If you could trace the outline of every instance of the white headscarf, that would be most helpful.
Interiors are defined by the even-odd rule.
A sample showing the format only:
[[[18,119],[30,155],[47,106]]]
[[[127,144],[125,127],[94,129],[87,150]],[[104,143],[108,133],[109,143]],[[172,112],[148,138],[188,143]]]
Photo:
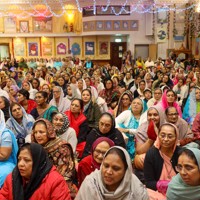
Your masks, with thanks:
[[[109,149],[106,153],[104,157],[104,159],[111,149],[117,148],[118,149],[122,150],[125,156],[128,167],[125,173],[124,177],[121,182],[117,189],[113,192],[107,190],[103,182],[101,173],[102,169],[102,164],[100,170],[96,170],[85,178],[84,182],[83,182],[79,191],[76,197],[77,200],[86,200],[91,199],[102,200],[106,199],[113,200],[149,200],[148,195],[146,190],[142,183],[139,180],[132,172],[132,165],[130,157],[127,151],[123,148],[118,146],[114,146]]]

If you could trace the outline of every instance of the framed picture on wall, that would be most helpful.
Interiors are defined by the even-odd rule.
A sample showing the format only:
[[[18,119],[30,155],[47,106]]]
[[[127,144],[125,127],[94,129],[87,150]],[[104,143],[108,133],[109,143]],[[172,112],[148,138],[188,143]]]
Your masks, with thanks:
[[[121,21],[113,21],[113,30],[120,30],[121,28]]]
[[[113,30],[112,29],[112,21],[104,21],[104,30],[109,31]]]
[[[130,30],[133,31],[138,31],[139,25],[139,24],[138,20],[131,20],[130,23]]]
[[[89,22],[83,22],[83,31],[86,32],[88,31],[89,27]]]
[[[66,55],[67,51],[67,49],[66,44],[62,43],[58,43],[57,46],[56,51],[57,49],[57,55]]]
[[[19,29],[20,33],[28,33],[29,31],[29,22],[27,21],[19,21]]]
[[[97,21],[96,24],[96,30],[99,31],[103,31],[104,29],[104,22],[102,21]]]
[[[30,42],[29,44],[28,42],[28,56],[38,56],[38,43],[34,42]]]
[[[42,55],[45,56],[52,56],[53,55],[52,48],[52,42],[44,42],[42,45]]]
[[[157,23],[162,23],[160,24],[167,23],[168,19],[167,12],[168,11],[162,10],[158,12],[157,15]]]
[[[75,43],[72,44],[71,50],[74,56],[75,55],[80,55],[81,53],[81,51],[80,44],[79,44],[75,42]]]
[[[99,55],[103,55],[108,54],[108,42],[100,41],[99,44]]]
[[[120,30],[129,31],[130,29],[130,21],[126,20],[128,21],[122,21],[122,29]]]
[[[52,17],[48,18],[44,17],[40,18],[42,17],[35,17],[37,18],[33,18],[33,28],[34,32],[52,32],[52,26],[53,22],[52,21]]]
[[[95,31],[95,21],[91,21],[90,20],[89,25],[88,31]]]
[[[94,55],[95,53],[95,49],[94,42],[85,42],[85,55]]]
[[[16,18],[14,17],[5,17],[4,20],[4,33],[16,33]]]
[[[17,56],[25,56],[25,50],[24,43],[14,43],[14,55]]]

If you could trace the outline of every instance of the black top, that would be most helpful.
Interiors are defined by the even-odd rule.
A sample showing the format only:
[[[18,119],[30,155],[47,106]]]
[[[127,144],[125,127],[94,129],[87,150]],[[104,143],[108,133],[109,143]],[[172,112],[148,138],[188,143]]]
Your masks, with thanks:
[[[155,147],[153,145],[146,154],[144,162],[144,175],[145,179],[146,187],[156,191],[157,190],[156,186],[158,180],[159,182],[160,174],[161,176],[164,161],[160,154],[159,150]],[[177,166],[178,158],[178,152],[180,149],[181,148],[177,146],[171,159],[171,161],[174,171],[177,173],[175,169],[176,164]]]
[[[84,148],[83,158],[91,154],[91,148],[94,141],[100,137],[107,137],[112,140],[115,144],[115,145],[120,146],[124,148],[126,148],[126,145],[123,137],[121,133],[118,129],[115,128],[112,132],[110,132],[107,134],[103,134],[98,130],[100,129],[93,128],[89,133],[87,136],[85,150]]]

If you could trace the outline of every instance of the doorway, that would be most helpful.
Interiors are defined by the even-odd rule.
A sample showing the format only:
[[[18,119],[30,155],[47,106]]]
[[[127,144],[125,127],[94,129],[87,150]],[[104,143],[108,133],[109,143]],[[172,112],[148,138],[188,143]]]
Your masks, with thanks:
[[[114,66],[112,65],[117,66],[120,70],[122,65],[122,60],[123,54],[127,49],[127,43],[125,42],[115,43],[117,42],[111,42],[110,45],[110,60],[111,58],[110,62],[111,66]]]
[[[146,45],[135,45],[135,54],[134,58],[137,59],[139,55],[140,56],[141,56],[142,59],[145,60],[149,57],[149,45],[148,44]]]

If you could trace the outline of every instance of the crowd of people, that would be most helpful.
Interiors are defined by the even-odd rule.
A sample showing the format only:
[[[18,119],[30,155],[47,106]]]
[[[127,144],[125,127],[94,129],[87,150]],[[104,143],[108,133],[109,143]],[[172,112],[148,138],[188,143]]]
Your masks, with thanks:
[[[134,63],[130,50],[123,54],[122,66],[112,66],[108,64],[101,66],[93,62],[88,58],[84,61],[71,56],[64,58],[47,59],[37,58],[15,60],[3,59],[0,65],[0,200],[49,200],[86,200],[90,199],[137,200],[179,200],[200,200],[200,76],[200,67],[194,59],[189,58],[183,62],[173,55],[164,61],[160,58],[153,62],[150,57],[145,61],[139,56]]]

